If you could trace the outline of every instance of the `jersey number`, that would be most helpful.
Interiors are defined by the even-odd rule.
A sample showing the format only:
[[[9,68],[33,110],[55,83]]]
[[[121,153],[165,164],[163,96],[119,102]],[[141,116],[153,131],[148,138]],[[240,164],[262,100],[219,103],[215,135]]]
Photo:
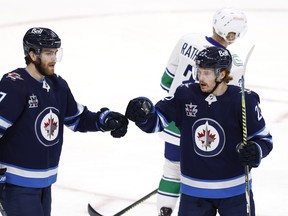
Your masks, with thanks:
[[[257,114],[258,121],[259,121],[263,118],[261,110],[259,106],[257,104],[255,107],[255,110]]]
[[[0,102],[4,99],[7,94],[8,93],[0,92]]]
[[[193,70],[193,66],[189,64],[188,64],[183,74],[184,77],[186,77],[190,71],[191,72],[191,76],[186,80],[182,82],[184,83],[189,82],[194,82],[198,79],[197,78],[195,71]]]

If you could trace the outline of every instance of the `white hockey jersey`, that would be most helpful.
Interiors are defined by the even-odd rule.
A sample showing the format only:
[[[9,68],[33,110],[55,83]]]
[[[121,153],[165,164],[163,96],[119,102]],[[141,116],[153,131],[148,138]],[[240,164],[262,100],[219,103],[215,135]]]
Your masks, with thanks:
[[[176,88],[184,82],[197,82],[196,70],[195,63],[195,59],[198,53],[202,50],[206,48],[211,46],[215,46],[225,48],[219,43],[210,37],[200,34],[192,33],[183,36],[178,42],[175,47],[170,57],[165,71],[162,77],[161,82],[161,87],[169,93],[169,95],[174,95]],[[242,61],[237,54],[230,51],[233,60],[232,64],[231,73],[230,73],[233,78],[228,84],[240,86],[240,81],[244,71],[244,66]],[[179,141],[180,135],[179,131],[172,122],[172,125],[168,126],[164,131],[160,133],[160,137],[166,141],[172,144],[179,145]]]

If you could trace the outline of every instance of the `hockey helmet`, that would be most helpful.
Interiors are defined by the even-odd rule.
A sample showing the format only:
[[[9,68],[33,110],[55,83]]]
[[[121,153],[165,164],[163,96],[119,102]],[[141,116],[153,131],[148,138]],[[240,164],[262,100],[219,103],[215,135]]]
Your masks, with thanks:
[[[218,47],[212,46],[200,51],[195,60],[197,68],[199,67],[202,68],[213,68],[215,72],[216,76],[218,76],[223,68],[229,71],[231,70],[232,64],[232,57],[229,51],[226,49]]]
[[[35,51],[36,55],[40,55],[42,48],[57,48],[57,49],[61,47],[61,40],[55,32],[47,28],[38,27],[34,27],[34,28],[29,29],[24,36],[23,41],[24,55],[27,56],[30,51],[33,50]]]
[[[224,8],[219,10],[214,14],[213,21],[213,27],[216,33],[223,38],[228,42],[233,43],[237,38],[241,37],[246,33],[247,29],[247,19],[244,13],[241,11],[234,9],[228,8]],[[234,41],[230,41],[226,38],[230,32],[236,33]]]

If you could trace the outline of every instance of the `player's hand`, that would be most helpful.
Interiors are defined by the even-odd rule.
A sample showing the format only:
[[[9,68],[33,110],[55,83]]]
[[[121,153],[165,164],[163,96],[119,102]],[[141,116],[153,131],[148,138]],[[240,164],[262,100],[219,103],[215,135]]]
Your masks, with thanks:
[[[242,165],[246,166],[247,165],[251,167],[258,167],[261,161],[262,156],[261,155],[261,148],[257,143],[249,140],[245,146],[242,142],[241,144],[237,146],[237,152],[239,153],[239,157]]]
[[[105,131],[111,131],[111,136],[113,136],[115,138],[119,138],[124,136],[127,132],[128,125],[129,121],[128,120],[125,116],[120,113],[111,111],[107,108],[101,108],[100,112],[98,112],[98,114],[97,125],[100,130],[104,132]]]
[[[130,101],[126,109],[126,111],[125,116],[132,121],[137,123],[142,122],[144,122],[149,118],[150,114],[154,112],[154,108],[153,103],[147,98],[143,97],[139,97],[131,100]]]

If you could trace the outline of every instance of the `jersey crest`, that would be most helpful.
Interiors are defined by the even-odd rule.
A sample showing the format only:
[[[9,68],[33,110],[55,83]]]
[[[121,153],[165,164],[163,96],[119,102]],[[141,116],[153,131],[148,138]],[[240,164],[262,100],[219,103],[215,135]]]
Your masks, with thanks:
[[[193,105],[192,102],[189,104],[185,104],[185,108],[186,116],[191,117],[196,117],[196,113],[198,112],[197,105]]]
[[[205,157],[212,157],[216,156],[221,153],[225,145],[225,134],[223,129],[218,122],[215,121],[211,119],[205,118],[203,118],[198,120],[193,124],[192,129],[192,136],[194,147],[194,151],[199,155]]]
[[[28,99],[29,107],[30,108],[37,108],[38,106],[38,100],[36,95],[32,94],[30,97],[29,101]]]
[[[232,58],[233,64],[237,66],[238,67],[243,66],[243,63],[241,59],[238,55],[234,54],[232,54]]]
[[[7,74],[6,78],[10,78],[11,80],[16,81],[17,79],[22,80],[24,79],[20,76],[22,75],[19,75],[19,74],[15,72],[10,72],[12,73],[8,73],[8,76]]]
[[[52,146],[58,143],[59,141],[58,132],[59,134],[59,117],[58,119],[59,112],[60,111],[53,107],[48,107],[40,113],[37,118],[35,124],[35,132],[40,143],[47,147]]]

